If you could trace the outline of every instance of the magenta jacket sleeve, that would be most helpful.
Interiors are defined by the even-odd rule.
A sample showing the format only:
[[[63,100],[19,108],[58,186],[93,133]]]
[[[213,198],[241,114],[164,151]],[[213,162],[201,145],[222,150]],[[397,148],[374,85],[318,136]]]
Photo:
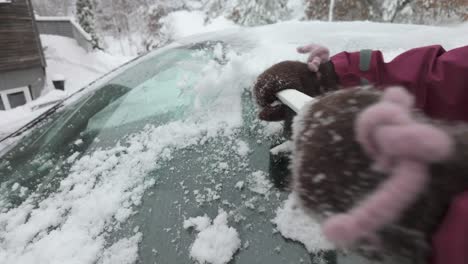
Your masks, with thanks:
[[[453,200],[447,214],[444,219],[438,230],[433,237],[433,247],[431,264],[444,264],[448,263],[453,264],[464,264],[468,263],[468,192],[465,192]]]
[[[344,52],[337,54],[331,58],[341,85],[345,87],[360,85],[363,79],[377,86],[385,87],[391,85],[400,85],[405,87],[416,97],[416,106],[421,109],[428,115],[434,118],[453,120],[461,120],[468,121],[468,46],[446,51],[439,45],[430,46],[412,49],[401,54],[390,62],[385,63],[381,51],[371,51],[370,56],[370,63],[365,71],[360,66],[362,54],[358,52]]]

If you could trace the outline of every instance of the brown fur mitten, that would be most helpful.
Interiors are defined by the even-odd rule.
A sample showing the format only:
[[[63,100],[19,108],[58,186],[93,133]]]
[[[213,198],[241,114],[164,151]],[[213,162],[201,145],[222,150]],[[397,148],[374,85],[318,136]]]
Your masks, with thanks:
[[[254,88],[254,94],[257,102],[261,109],[259,115],[260,119],[268,121],[280,121],[285,119],[287,115],[286,106],[280,103],[276,97],[276,93],[286,89],[295,89],[313,97],[320,95],[329,90],[337,89],[337,78],[334,72],[333,66],[330,62],[320,66],[319,73],[311,72],[307,64],[296,61],[284,61],[270,67],[257,78]]]
[[[421,153],[405,144],[384,142],[384,145],[370,146],[370,152],[356,134],[356,122],[365,110],[381,101],[382,92],[375,89],[355,89],[342,90],[327,94],[315,103],[305,106],[294,122],[294,145],[291,168],[293,174],[292,189],[297,192],[303,207],[312,216],[324,223],[335,216],[347,216],[340,219],[357,220],[353,235],[363,234],[362,239],[351,244],[345,244],[347,248],[354,249],[366,256],[395,256],[419,263],[425,263],[430,253],[431,236],[442,221],[450,203],[454,197],[468,189],[468,126],[464,124],[449,124],[427,118],[415,110],[410,111],[408,122],[404,116],[401,122],[404,126],[401,139],[408,141],[413,137],[416,142],[409,142],[422,149],[429,148],[434,141],[428,138],[435,134],[426,134],[422,137],[416,138],[406,132],[423,131],[429,126],[447,136],[451,142],[451,151],[438,160],[431,159],[432,153]],[[401,171],[394,165],[400,161],[394,156],[387,162],[377,164],[382,153],[381,146],[392,151],[383,153],[394,155],[393,149],[406,153],[404,163],[412,165],[421,161],[428,165],[420,167],[427,176],[421,188],[394,188],[385,190],[392,193],[396,200],[406,197],[410,197],[400,209],[396,210],[394,206],[400,206],[391,199],[382,200],[381,190],[390,186],[388,181]],[[376,136],[395,141],[395,133],[385,134],[383,130],[378,130]],[[347,228],[345,234],[335,231],[333,239],[344,238],[346,242],[351,242]],[[412,183],[414,171],[406,170],[405,176]],[[409,196],[405,190],[416,191]],[[390,95],[388,99],[391,105],[393,99]],[[407,129],[406,124],[415,124]],[[381,203],[381,209],[374,205]],[[380,112],[383,117],[388,112]],[[372,248],[372,255],[367,249]],[[378,155],[370,155],[375,151]],[[380,165],[378,171],[375,165]],[[389,119],[395,117],[387,115]],[[373,200],[368,197],[379,198]],[[361,210],[364,206],[367,211]]]

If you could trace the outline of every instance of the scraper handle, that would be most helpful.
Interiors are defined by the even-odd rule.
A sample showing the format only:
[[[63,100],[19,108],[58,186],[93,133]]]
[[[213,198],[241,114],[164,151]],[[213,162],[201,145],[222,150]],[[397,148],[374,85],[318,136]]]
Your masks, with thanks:
[[[287,89],[277,93],[276,95],[279,100],[290,108],[295,112],[298,113],[303,106],[307,103],[311,101],[316,101],[316,99],[296,90],[292,89]]]

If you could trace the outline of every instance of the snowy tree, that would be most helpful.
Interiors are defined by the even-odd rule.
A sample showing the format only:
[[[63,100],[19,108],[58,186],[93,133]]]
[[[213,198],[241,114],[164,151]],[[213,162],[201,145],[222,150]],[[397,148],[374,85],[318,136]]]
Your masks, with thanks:
[[[147,20],[144,31],[143,36],[142,44],[146,51],[159,47],[165,44],[170,41],[169,37],[166,37],[161,30],[163,26],[162,18],[168,14],[168,10],[160,6],[153,6],[147,10],[145,9]]]
[[[140,27],[142,38],[141,43],[145,50],[146,51],[163,46],[172,40],[171,36],[171,32],[168,32],[167,28],[171,28],[164,24],[168,23],[163,19],[172,12],[180,10],[195,10],[200,8],[199,2],[179,0],[167,1],[162,0],[157,1],[153,0],[151,5],[139,9],[138,15],[143,21],[135,21]]]
[[[292,11],[291,7],[297,7],[297,3],[302,1],[294,0],[278,0],[274,1],[268,0],[232,0],[228,1],[216,0],[203,0],[203,9],[209,17],[213,18],[222,15],[232,20],[238,24],[247,26],[251,26],[269,24],[290,19],[293,18],[292,14],[297,13],[297,9]]]
[[[81,27],[89,34],[90,34],[92,43],[94,49],[101,49],[98,37],[97,36],[95,28],[95,24],[94,9],[91,0],[77,0],[76,3],[76,16]]]
[[[334,20],[344,21],[357,20],[366,20],[383,22],[402,23],[437,24],[455,23],[468,20],[468,5],[466,0],[446,0],[442,1],[432,0],[334,0],[306,0],[307,6],[306,14],[308,19],[312,20],[316,19],[321,20],[327,20],[330,4],[334,2],[333,14]]]
[[[401,2],[391,22],[402,23],[434,24],[440,24],[457,23],[468,20],[468,2],[465,0],[447,0],[443,1],[431,0],[406,0]]]
[[[332,16],[335,21],[366,20],[384,22],[432,24],[454,23],[468,20],[468,6],[465,0],[446,0],[442,1],[432,0],[131,0],[32,0],[37,12],[41,15],[69,15],[75,12],[81,25],[93,38],[93,44],[108,49],[127,55],[133,55],[160,47],[173,40],[174,36],[173,31],[176,20],[171,17],[174,11],[183,11],[202,13],[205,18],[204,22],[208,24],[213,20],[223,17],[243,26],[254,26],[274,23],[291,19],[312,20],[329,20]],[[97,36],[101,37],[102,42],[99,42]]]
[[[75,0],[32,0],[32,2],[34,9],[37,13],[38,15],[43,16],[69,16],[73,15],[74,10],[75,6]]]

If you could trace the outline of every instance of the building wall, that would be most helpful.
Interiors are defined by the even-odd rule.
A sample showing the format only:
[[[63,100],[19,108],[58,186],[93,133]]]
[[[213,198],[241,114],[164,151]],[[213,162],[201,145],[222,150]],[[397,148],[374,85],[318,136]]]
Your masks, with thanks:
[[[0,100],[2,101],[0,105],[0,110],[9,109],[27,102],[40,96],[45,83],[45,71],[46,63],[41,43],[30,0],[15,0],[8,3],[4,3],[0,4]]]
[[[40,41],[34,19],[32,7],[30,0],[16,0],[9,3],[0,4],[0,72],[9,71],[34,67],[45,67],[45,61]]]
[[[0,92],[5,91],[11,89],[22,87],[30,87],[32,99],[39,97],[45,83],[45,73],[44,68],[40,67],[35,67],[6,72],[0,72]]]

